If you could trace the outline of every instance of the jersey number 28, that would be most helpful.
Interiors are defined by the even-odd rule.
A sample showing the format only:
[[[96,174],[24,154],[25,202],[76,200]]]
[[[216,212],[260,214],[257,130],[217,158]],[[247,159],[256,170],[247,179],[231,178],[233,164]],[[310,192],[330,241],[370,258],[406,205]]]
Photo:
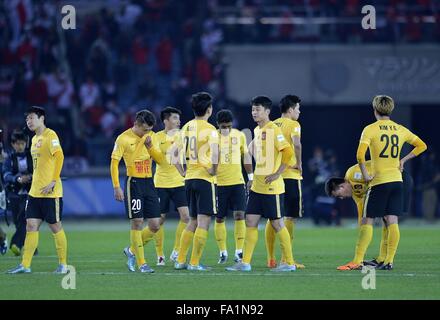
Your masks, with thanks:
[[[385,142],[385,145],[380,154],[379,157],[384,158],[389,158],[389,154],[392,158],[397,158],[399,154],[399,138],[397,135],[393,135],[389,136],[385,134],[384,134],[380,137],[381,142]],[[391,146],[390,151],[388,151],[389,147],[391,142]]]

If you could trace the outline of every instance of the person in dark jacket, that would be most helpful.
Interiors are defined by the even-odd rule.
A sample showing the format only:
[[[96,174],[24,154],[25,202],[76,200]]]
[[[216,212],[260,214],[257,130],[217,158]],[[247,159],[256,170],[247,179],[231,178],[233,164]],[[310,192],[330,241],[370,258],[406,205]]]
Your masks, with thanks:
[[[23,247],[26,234],[26,225],[25,210],[27,195],[30,189],[31,184],[33,167],[32,158],[29,149],[26,149],[28,138],[22,131],[13,131],[11,138],[11,142],[13,150],[5,160],[3,167],[3,178],[5,183],[8,205],[8,209],[12,212],[13,220],[16,230],[11,240],[10,247],[11,251],[17,256],[19,256]]]

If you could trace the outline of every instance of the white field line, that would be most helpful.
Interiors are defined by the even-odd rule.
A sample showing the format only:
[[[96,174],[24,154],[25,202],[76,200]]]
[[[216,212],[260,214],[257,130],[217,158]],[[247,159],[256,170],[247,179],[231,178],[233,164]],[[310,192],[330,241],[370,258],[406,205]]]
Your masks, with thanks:
[[[269,271],[263,272],[221,272],[215,271],[195,272],[191,272],[184,270],[177,270],[174,272],[161,272],[161,267],[155,267],[156,274],[170,276],[286,276],[296,274],[299,276],[313,276],[332,277],[336,276],[340,277],[353,276],[360,277],[363,273],[354,271],[348,272],[322,273],[310,273],[307,271],[298,270],[294,272],[284,273],[278,273]],[[418,273],[398,273],[394,271],[386,272],[377,271],[376,275],[380,277],[440,277],[440,274]],[[88,259],[84,256],[75,259],[71,259],[71,264],[75,266],[79,263],[90,263],[96,264],[106,263],[121,262],[126,259],[123,257],[112,259]],[[133,274],[130,272],[109,272],[105,271],[99,272],[82,272],[77,269],[77,275],[124,275]],[[43,256],[35,258],[38,260],[52,260],[57,259],[57,256]],[[2,260],[16,260],[21,257],[3,257]],[[33,272],[33,274],[38,274],[45,275],[54,274],[51,272]]]
[[[237,276],[244,277],[266,276],[271,277],[287,277],[291,276],[304,277],[358,277],[363,277],[362,273],[345,272],[343,273],[307,273],[300,271],[286,273],[266,272],[212,272],[207,271],[203,272],[175,271],[177,272],[159,272],[161,271],[151,274],[141,275],[144,276],[153,276],[158,275],[182,277],[191,277],[189,276],[206,277],[217,276],[232,277]],[[85,272],[77,271],[78,276],[100,275],[119,276],[140,276],[139,273],[132,274],[131,272],[112,272],[108,271],[96,272]],[[422,274],[400,273],[391,272],[393,273],[376,273],[376,277],[440,277],[436,274]],[[33,272],[32,275],[45,275],[62,276],[51,272]],[[28,276],[30,275],[17,275],[19,276]],[[9,275],[12,276],[18,276],[16,275]]]

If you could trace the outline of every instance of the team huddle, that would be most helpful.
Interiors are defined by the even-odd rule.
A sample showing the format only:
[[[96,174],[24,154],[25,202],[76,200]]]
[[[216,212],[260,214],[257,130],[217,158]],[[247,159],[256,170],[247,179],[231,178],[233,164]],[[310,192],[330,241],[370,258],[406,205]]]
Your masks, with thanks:
[[[157,266],[165,265],[164,242],[164,223],[172,202],[177,209],[180,219],[175,232],[174,248],[169,258],[177,270],[207,271],[211,268],[201,263],[212,217],[215,217],[214,232],[219,251],[219,264],[226,264],[228,260],[226,219],[231,212],[234,220],[235,264],[225,267],[227,271],[251,271],[252,256],[258,241],[258,225],[261,218],[266,218],[265,237],[268,267],[275,272],[289,272],[306,267],[294,259],[293,250],[296,219],[303,216],[302,192],[302,164],[301,127],[298,121],[300,113],[300,98],[294,95],[287,95],[280,100],[281,118],[270,121],[272,102],[267,96],[257,96],[251,100],[251,115],[257,125],[252,138],[233,128],[233,116],[230,110],[220,110],[215,116],[218,129],[207,121],[213,114],[212,98],[206,91],[192,95],[193,119],[180,128],[181,111],[172,107],[163,108],[160,116],[165,129],[155,134],[152,130],[156,123],[155,115],[146,109],[137,113],[133,127],[125,131],[117,137],[111,157],[110,171],[116,200],[124,202],[127,215],[131,222],[130,242],[123,251],[127,258],[127,268],[132,272],[150,273],[155,272],[145,260],[144,247],[154,241],[157,257]],[[337,270],[356,270],[368,265],[391,271],[400,238],[397,218],[404,211],[406,174],[404,164],[427,149],[426,144],[403,126],[389,119],[395,104],[389,96],[376,96],[373,100],[374,113],[377,121],[363,129],[357,153],[358,164],[348,169],[344,178],[334,177],[327,181],[325,188],[328,195],[341,198],[352,197],[357,206],[360,225],[354,260],[341,266]],[[63,160],[63,153],[56,133],[44,126],[45,109],[33,107],[28,110],[26,119],[29,129],[35,132],[31,146],[34,168],[34,177],[26,206],[27,230],[21,264],[8,273],[29,273],[33,254],[38,245],[38,230],[43,220],[47,222],[54,235],[59,261],[57,273],[67,273],[67,240],[61,225],[62,205],[62,189],[60,176]],[[379,257],[370,261],[363,260],[372,237],[375,217],[383,218],[384,223]],[[122,188],[119,179],[119,163],[123,158],[127,175]],[[400,153],[405,142],[416,147],[407,155],[400,159]],[[281,251],[280,261],[275,258],[275,244],[278,237]],[[366,161],[365,154],[369,148],[371,160]],[[242,167],[246,170],[247,179],[243,176]]]

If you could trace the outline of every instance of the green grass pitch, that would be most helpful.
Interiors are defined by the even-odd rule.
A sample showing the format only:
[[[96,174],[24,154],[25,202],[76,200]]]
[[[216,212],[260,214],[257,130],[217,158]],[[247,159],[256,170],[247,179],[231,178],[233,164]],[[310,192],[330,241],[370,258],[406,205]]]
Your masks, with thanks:
[[[253,271],[249,273],[227,273],[222,265],[217,265],[218,253],[212,226],[209,235],[202,262],[214,268],[212,272],[175,271],[168,259],[166,267],[156,267],[154,244],[150,243],[146,249],[147,260],[157,272],[153,274],[129,273],[126,267],[122,249],[128,244],[128,222],[68,222],[64,224],[68,239],[69,263],[76,268],[76,290],[66,290],[61,287],[62,276],[51,274],[58,264],[53,240],[46,226],[41,230],[39,247],[40,253],[33,261],[32,274],[8,275],[3,272],[21,262],[9,252],[4,256],[0,256],[0,299],[168,299],[173,300],[190,299],[242,299],[246,300],[299,299],[440,299],[440,226],[418,225],[406,222],[401,228],[401,239],[393,271],[376,271],[376,289],[364,290],[361,285],[364,274],[359,271],[343,272],[335,270],[338,265],[348,262],[352,257],[358,232],[351,221],[351,227],[338,228],[314,227],[302,220],[296,230],[295,258],[306,265],[306,269],[286,274],[272,273],[266,267],[266,257],[264,239],[264,230],[260,228],[258,244],[252,262]],[[168,221],[166,225],[165,252],[168,258],[174,239],[175,221]],[[366,257],[373,258],[378,251],[381,229],[377,226],[374,230],[374,238]],[[231,256],[228,265],[232,264],[234,245],[231,224],[228,229],[228,248]],[[10,237],[12,227],[6,229]]]

